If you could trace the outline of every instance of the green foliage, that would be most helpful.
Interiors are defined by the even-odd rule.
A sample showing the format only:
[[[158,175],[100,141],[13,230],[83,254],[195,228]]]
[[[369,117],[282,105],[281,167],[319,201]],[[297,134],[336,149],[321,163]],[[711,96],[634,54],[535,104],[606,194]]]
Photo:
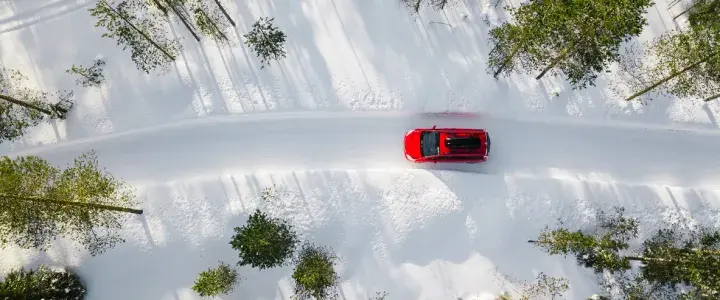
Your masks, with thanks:
[[[73,104],[71,100],[73,92],[60,92],[52,94],[34,88],[26,87],[23,83],[29,79],[17,70],[0,68],[0,141],[13,141],[19,138],[30,128],[38,125],[39,123],[48,119],[65,119]],[[55,104],[51,104],[49,100],[50,96],[60,98]]]
[[[336,290],[339,279],[335,270],[334,266],[338,258],[329,248],[314,245],[306,242],[301,248],[297,257],[296,266],[292,276],[295,283],[295,297],[298,299],[334,299],[336,296]]]
[[[252,26],[252,30],[243,36],[246,38],[245,44],[253,50],[261,60],[261,69],[270,64],[270,60],[278,60],[286,57],[286,53],[284,49],[284,44],[286,40],[286,35],[271,23],[275,18],[264,17],[256,21]]]
[[[674,229],[661,229],[651,238],[643,242],[641,260],[643,264],[641,268],[643,277],[650,281],[660,283],[671,288],[675,288],[682,284],[690,286],[695,290],[692,292],[706,299],[720,299],[720,232],[705,228],[697,231],[684,235]]]
[[[508,74],[517,69],[542,71],[538,79],[548,71],[555,74],[562,73],[567,77],[574,89],[581,89],[593,84],[599,73],[606,69],[608,64],[619,59],[619,45],[640,34],[647,22],[643,16],[647,8],[652,4],[650,0],[578,0],[576,1],[530,1],[516,8],[506,7],[516,20],[514,24],[506,23],[490,30],[491,42],[494,46],[489,56],[488,71],[495,75]]]
[[[403,3],[414,12],[417,14],[422,6],[428,6],[428,5],[437,10],[443,10],[449,2],[448,0],[401,0],[402,4]]]
[[[616,207],[615,214],[608,216],[601,210],[598,215],[601,231],[591,234],[578,231],[572,232],[560,226],[556,229],[550,230],[546,227],[536,241],[530,241],[547,253],[553,255],[575,255],[578,264],[594,269],[595,273],[600,273],[604,270],[611,272],[624,271],[630,269],[629,260],[618,253],[629,248],[629,240],[637,236],[638,226],[636,219],[629,219],[623,216],[624,209]]]
[[[204,297],[209,296],[216,296],[222,294],[229,294],[234,288],[239,278],[237,271],[224,262],[220,262],[220,265],[216,268],[201,272],[196,280],[192,289],[198,293],[199,295]]]
[[[130,48],[131,58],[139,70],[149,74],[151,70],[166,66],[170,63],[175,61],[176,57],[180,50],[180,44],[175,40],[168,39],[164,27],[147,12],[148,8],[146,3],[142,1],[125,0],[116,5],[105,0],[99,0],[95,7],[89,9],[91,15],[99,19],[94,27],[104,27],[107,31],[101,36],[117,40],[118,45],[125,49]]]
[[[708,30],[712,32],[717,36],[720,32],[720,0],[695,0],[692,5],[692,7],[688,15],[688,20],[692,29],[695,31],[704,30]]]
[[[66,71],[66,73],[78,75],[81,77],[76,80],[76,82],[84,87],[98,87],[105,82],[105,78],[103,72],[103,68],[105,64],[105,61],[101,59],[95,59],[91,67],[86,67],[73,65],[71,68]]]
[[[601,229],[591,233],[571,232],[563,228],[543,231],[537,241],[531,241],[549,254],[574,254],[579,264],[594,269],[596,273],[605,273],[614,276],[611,280],[605,279],[606,286],[614,287],[622,299],[718,299],[720,293],[720,232],[705,228],[683,235],[674,229],[661,229],[652,237],[643,242],[638,254],[632,254],[628,244],[629,240],[637,237],[638,225],[635,219],[630,219],[623,216],[623,209],[616,207],[615,214],[608,216],[601,211],[598,216]],[[630,261],[640,262],[639,273],[633,272]],[[680,286],[690,286],[689,290],[681,291]]]
[[[86,287],[78,275],[73,272],[68,270],[58,271],[53,271],[43,265],[34,270],[16,269],[8,273],[0,284],[0,298],[5,299],[46,299],[79,300],[84,299],[86,292]]]
[[[226,23],[228,19],[224,17],[220,7],[210,4],[206,1],[197,1],[192,9],[194,16],[195,22],[201,33],[219,42],[228,42],[229,40],[225,29],[230,25]]]
[[[236,234],[233,238],[230,243],[233,249],[239,251],[240,260],[237,264],[241,266],[247,265],[261,269],[271,268],[283,265],[286,261],[292,257],[297,241],[296,234],[291,226],[285,220],[272,218],[257,209],[253,214],[250,215],[247,222],[244,226],[234,228]]]
[[[541,272],[536,277],[537,281],[533,283],[527,283],[522,285],[519,290],[515,290],[519,295],[518,299],[523,300],[555,299],[559,299],[569,288],[569,283],[567,279],[560,277],[551,277]],[[494,300],[510,300],[514,299],[510,293],[504,292]]]
[[[59,235],[80,243],[93,255],[99,254],[124,240],[114,231],[121,228],[121,221],[128,209],[121,206],[131,206],[136,204],[131,189],[123,182],[114,178],[99,168],[94,152],[90,152],[75,159],[74,164],[64,169],[56,168],[38,156],[18,157],[14,159],[7,157],[0,158],[0,173],[2,177],[0,181],[0,245],[15,244],[23,248],[32,248],[47,249],[52,241]]]
[[[645,94],[650,93],[683,98],[694,97],[709,101],[720,96],[720,42],[717,37],[712,31],[702,29],[698,30],[692,29],[684,32],[680,31],[671,31],[650,42],[643,56],[653,58],[651,64],[637,60],[627,59],[621,60],[621,69],[625,78],[633,88],[640,87],[644,88],[626,99],[631,100],[640,96],[651,98]],[[637,55],[629,51],[626,56]]]

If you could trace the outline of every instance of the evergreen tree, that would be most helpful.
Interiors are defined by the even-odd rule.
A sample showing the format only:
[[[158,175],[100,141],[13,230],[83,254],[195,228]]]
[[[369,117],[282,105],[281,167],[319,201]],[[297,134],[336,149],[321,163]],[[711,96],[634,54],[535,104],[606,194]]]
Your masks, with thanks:
[[[285,34],[272,24],[273,18],[264,17],[256,21],[252,26],[252,30],[243,36],[246,38],[245,44],[253,50],[261,60],[261,69],[270,64],[270,60],[277,60],[286,57],[286,53],[284,49],[284,45],[286,38]]]
[[[76,82],[84,87],[98,87],[105,82],[105,78],[103,72],[103,68],[105,64],[105,61],[101,59],[95,59],[91,67],[86,67],[73,65],[71,68],[66,71],[66,73],[74,74],[80,76]]]
[[[114,178],[99,168],[94,152],[90,152],[75,159],[74,164],[65,169],[56,168],[38,156],[18,157],[14,159],[7,157],[0,157],[0,242],[2,246],[14,244],[24,248],[33,248],[46,249],[58,235],[75,241],[81,244],[93,255],[99,254],[123,241],[116,231],[121,228],[123,217],[128,213],[141,214],[142,210],[126,208],[136,204],[132,192],[125,183]]]
[[[620,44],[640,34],[647,21],[643,16],[646,9],[652,5],[650,0],[580,0],[576,1],[531,1],[516,8],[506,7],[517,21],[513,24],[507,22],[490,31],[491,41],[494,45],[489,57],[488,71],[495,75],[508,74],[519,66],[523,69],[541,71],[535,79],[540,79],[549,72],[564,74],[575,89],[581,89],[593,84],[599,73],[605,70],[608,64],[619,59],[619,50]]]
[[[339,279],[334,267],[338,258],[330,248],[318,246],[306,242],[301,248],[296,259],[296,266],[292,275],[295,285],[294,289],[296,298],[301,300],[306,299],[314,299],[318,300],[327,299],[333,299],[337,296],[336,291]]]
[[[232,20],[227,18],[223,18],[221,6],[220,7],[214,6],[206,1],[197,1],[193,6],[192,10],[198,29],[205,35],[219,42],[225,42],[229,41],[226,31],[227,25],[223,20]]]
[[[443,10],[448,3],[450,1],[446,0],[400,0],[404,3],[410,8],[413,12],[418,13],[421,7],[429,5],[430,6],[437,10]]]
[[[676,31],[664,34],[659,38],[653,41],[645,55],[653,57],[655,62],[653,65],[641,64],[634,71],[636,77],[642,77],[644,82],[650,82],[642,89],[625,99],[629,101],[654,90],[659,93],[672,95],[680,98],[697,97],[705,101],[709,101],[720,97],[720,40],[712,31],[705,28],[699,28],[682,32]]]
[[[193,289],[195,291],[202,297],[215,296],[222,294],[228,294],[232,292],[239,278],[237,271],[224,262],[220,262],[220,265],[216,268],[201,272],[195,282]]]
[[[220,10],[232,27],[235,27],[236,25],[236,24],[232,18],[230,16],[219,0],[212,0],[214,1],[216,5]]]
[[[192,35],[194,39],[198,42],[200,42],[200,38],[191,22],[192,18],[186,7],[187,7],[189,0],[146,0],[147,5],[159,9],[166,17],[170,17],[170,11],[174,17],[175,16]]]
[[[101,36],[116,39],[117,43],[125,49],[130,48],[131,52],[131,58],[139,70],[149,74],[155,68],[166,66],[170,63],[175,61],[180,49],[179,43],[175,40],[168,39],[164,28],[153,19],[149,17],[147,4],[132,0],[124,0],[116,5],[106,0],[99,0],[94,8],[90,8],[91,15],[99,19],[94,27],[103,27],[108,31]]]
[[[46,299],[79,300],[84,299],[86,292],[86,288],[80,277],[70,270],[54,271],[42,265],[34,270],[26,270],[23,268],[11,270],[0,283],[0,299]]]
[[[17,70],[9,70],[4,68],[0,70],[0,141],[12,141],[16,140],[22,136],[28,128],[35,126],[47,119],[65,119],[73,104],[70,100],[74,94],[71,92],[52,94],[33,88],[26,87],[23,83],[27,78]],[[49,96],[57,96],[60,100],[54,104],[49,103]]]
[[[625,296],[633,295],[629,298],[641,299],[648,293],[656,293],[649,286],[656,286],[675,293],[676,297],[696,299],[717,299],[720,295],[720,232],[704,229],[696,232],[684,238],[674,230],[661,230],[654,236],[644,242],[639,254],[633,254],[628,249],[628,240],[637,237],[637,220],[624,217],[622,209],[616,209],[616,213],[610,217],[600,214],[600,230],[592,233],[573,232],[561,227],[554,230],[544,230],[538,239],[530,241],[549,254],[574,255],[579,264],[592,269],[597,273],[607,272],[614,274],[627,275],[632,268],[631,261],[640,262],[640,277],[631,276],[632,280],[624,280],[632,284],[623,284]],[[680,284],[690,285],[691,289],[688,293],[676,289]]]
[[[257,209],[253,214],[250,215],[247,222],[244,226],[234,228],[236,234],[233,238],[230,243],[233,249],[239,251],[240,260],[238,265],[242,266],[247,265],[261,269],[270,268],[283,265],[287,260],[291,258],[297,243],[297,238],[292,226],[288,224],[285,220],[272,218]]]

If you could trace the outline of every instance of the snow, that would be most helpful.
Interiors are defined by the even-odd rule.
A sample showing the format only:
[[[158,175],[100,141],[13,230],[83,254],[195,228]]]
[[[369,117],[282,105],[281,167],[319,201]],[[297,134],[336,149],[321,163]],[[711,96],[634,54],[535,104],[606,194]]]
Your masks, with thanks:
[[[197,274],[221,261],[236,262],[237,254],[228,246],[233,227],[241,226],[256,207],[293,223],[304,239],[333,247],[341,258],[338,268],[342,283],[340,293],[347,299],[364,299],[386,290],[392,299],[490,299],[524,281],[532,281],[537,273],[568,277],[571,287],[566,299],[582,299],[599,291],[591,272],[575,265],[574,260],[548,256],[525,242],[559,219],[576,229],[592,227],[594,211],[624,205],[627,214],[640,219],[642,236],[661,226],[703,224],[720,228],[719,104],[665,98],[644,106],[612,95],[603,75],[596,88],[573,92],[562,79],[515,75],[497,81],[484,72],[489,49],[486,20],[498,25],[507,16],[490,1],[460,1],[442,14],[428,9],[413,17],[394,0],[222,1],[237,23],[237,39],[260,16],[271,16],[288,37],[287,58],[261,71],[255,55],[240,43],[225,49],[208,40],[199,46],[178,26],[173,32],[185,37],[183,54],[164,76],[145,75],[135,70],[127,54],[101,35],[87,11],[88,0],[0,0],[0,61],[5,67],[21,69],[38,88],[75,90],[77,103],[67,122],[37,127],[24,141],[0,145],[1,155],[39,155],[54,163],[65,164],[84,151],[95,150],[102,166],[136,186],[144,214],[129,221],[122,233],[128,241],[95,258],[61,238],[46,252],[9,248],[0,251],[0,275],[14,267],[41,264],[74,267],[87,281],[90,299],[200,299],[190,288]],[[412,166],[403,159],[401,137],[406,130],[433,125],[488,128],[492,139],[491,159],[485,164]],[[242,281],[234,293],[221,299],[288,299],[291,293],[290,267],[263,271],[241,268]],[[99,56],[106,58],[108,84],[99,89],[80,89],[64,71],[74,64],[87,64]],[[663,0],[647,13],[650,24],[639,40],[647,40],[675,26]],[[263,189],[274,186],[279,200],[261,201]],[[474,113],[465,115],[437,114],[446,111]]]

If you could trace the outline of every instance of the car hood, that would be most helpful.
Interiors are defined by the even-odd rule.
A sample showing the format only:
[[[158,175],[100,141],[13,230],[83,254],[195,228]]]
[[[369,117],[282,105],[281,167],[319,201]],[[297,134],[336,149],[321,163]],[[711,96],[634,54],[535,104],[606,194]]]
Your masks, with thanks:
[[[420,141],[421,131],[412,130],[407,132],[404,138],[404,147],[405,155],[414,160],[422,158],[421,152],[421,148]]]

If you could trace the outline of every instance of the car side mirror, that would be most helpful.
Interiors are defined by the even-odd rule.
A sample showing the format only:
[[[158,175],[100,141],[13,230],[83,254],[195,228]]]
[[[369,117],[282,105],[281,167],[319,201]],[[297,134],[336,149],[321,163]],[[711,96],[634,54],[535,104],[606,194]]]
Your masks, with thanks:
[[[432,129],[436,129],[436,125],[435,124],[432,128]]]

